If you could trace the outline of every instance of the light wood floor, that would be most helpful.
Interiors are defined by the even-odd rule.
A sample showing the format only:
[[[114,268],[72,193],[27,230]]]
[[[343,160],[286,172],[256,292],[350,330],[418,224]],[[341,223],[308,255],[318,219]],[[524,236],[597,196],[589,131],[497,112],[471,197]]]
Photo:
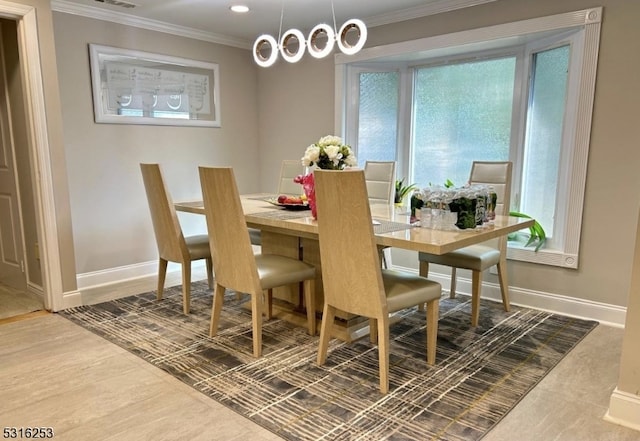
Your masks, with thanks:
[[[34,294],[12,288],[0,282],[0,319],[8,318],[43,309],[43,299],[40,297]]]
[[[56,440],[249,440],[256,441],[280,439],[133,355],[55,314],[37,313],[26,319],[0,322],[0,419],[3,427],[53,427]],[[640,433],[606,422],[602,418],[607,409],[609,398],[617,382],[622,330],[600,325],[550,373],[483,441],[545,441],[549,440],[576,441],[639,441]]]

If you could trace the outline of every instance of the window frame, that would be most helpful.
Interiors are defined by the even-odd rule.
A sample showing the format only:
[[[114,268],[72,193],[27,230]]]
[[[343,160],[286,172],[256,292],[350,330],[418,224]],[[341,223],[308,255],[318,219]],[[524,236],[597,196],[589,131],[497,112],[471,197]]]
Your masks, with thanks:
[[[407,60],[399,82],[408,81],[410,64],[417,65],[416,60],[438,58],[492,50],[502,47],[524,46],[535,37],[539,40],[546,35],[558,35],[564,31],[570,33],[579,28],[580,41],[572,46],[572,54],[577,53],[579,61],[575,63],[573,54],[570,63],[570,74],[576,81],[569,81],[570,92],[576,97],[574,108],[568,101],[565,123],[573,127],[573,133],[564,140],[570,147],[568,152],[566,174],[558,182],[566,184],[564,193],[556,202],[564,207],[556,215],[564,216],[560,231],[553,233],[561,240],[536,252],[531,248],[510,243],[507,253],[509,259],[577,269],[579,260],[579,249],[593,106],[602,13],[602,7],[588,9],[419,39],[365,49],[353,56],[335,55],[335,125],[336,133],[342,133],[347,143],[354,143],[358,133],[347,120],[347,115],[353,115],[354,100],[346,91],[350,90],[349,78],[353,69],[362,65],[384,67]],[[516,139],[518,143],[523,143],[527,101],[529,80],[518,85],[519,91],[514,92],[514,99],[518,99],[520,112],[513,112],[520,121],[514,121],[520,129]],[[409,143],[399,135],[398,146],[398,171],[408,170],[409,149],[401,147]],[[410,124],[408,116],[400,114],[398,128],[404,134],[403,125]],[[519,189],[520,175],[514,177],[514,188]],[[528,72],[529,57],[525,57],[523,72]],[[411,99],[401,91],[400,100]],[[578,222],[567,222],[575,218]]]

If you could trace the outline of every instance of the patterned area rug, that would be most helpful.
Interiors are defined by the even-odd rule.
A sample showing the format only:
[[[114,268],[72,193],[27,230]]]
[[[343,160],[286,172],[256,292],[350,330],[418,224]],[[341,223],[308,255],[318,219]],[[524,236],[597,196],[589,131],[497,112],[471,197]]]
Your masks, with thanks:
[[[470,328],[470,305],[468,297],[441,300],[436,366],[428,366],[425,360],[425,317],[415,309],[407,311],[392,328],[391,343],[390,394],[380,395],[378,388],[378,353],[367,337],[349,344],[332,340],[326,365],[319,367],[315,362],[318,338],[307,335],[305,330],[278,319],[266,320],[263,327],[264,355],[259,360],[252,357],[251,315],[232,294],[226,297],[218,337],[207,337],[212,296],[205,283],[199,282],[192,287],[191,315],[182,314],[180,286],[165,290],[165,300],[157,301],[153,292],[95,305],[65,310],[61,315],[124,348],[287,440],[478,440],[503,418],[597,323],[516,307],[506,314],[499,303],[482,302],[479,327]]]

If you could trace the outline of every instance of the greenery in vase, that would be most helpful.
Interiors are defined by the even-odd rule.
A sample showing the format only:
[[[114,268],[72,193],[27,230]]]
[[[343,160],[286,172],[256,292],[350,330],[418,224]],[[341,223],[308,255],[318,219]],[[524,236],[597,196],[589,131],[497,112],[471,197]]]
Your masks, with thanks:
[[[402,203],[405,197],[412,191],[418,189],[417,184],[404,185],[404,177],[403,179],[395,181],[395,190],[394,203],[398,204]]]

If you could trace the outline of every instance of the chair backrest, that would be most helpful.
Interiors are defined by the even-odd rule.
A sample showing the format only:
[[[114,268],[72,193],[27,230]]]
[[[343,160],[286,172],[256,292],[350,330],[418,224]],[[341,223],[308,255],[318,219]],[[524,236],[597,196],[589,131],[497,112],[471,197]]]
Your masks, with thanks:
[[[508,161],[474,161],[472,165],[469,182],[472,186],[478,184],[492,186],[497,195],[497,202],[495,210],[497,215],[508,215],[510,208],[512,169],[512,162]],[[504,239],[490,241],[494,246],[498,246],[503,249],[506,243]]]
[[[340,171],[314,170],[316,198],[318,213],[318,230],[323,286],[325,301],[341,310],[355,314],[370,317],[385,317],[388,311],[381,273],[381,265],[373,231],[373,227],[363,170],[353,170]]]
[[[478,161],[473,161],[469,182],[473,185],[482,185],[493,186],[497,196],[496,214],[501,215],[508,214],[510,205],[512,169],[512,163],[509,161],[498,162]]]
[[[206,219],[214,271],[216,283],[233,290],[244,293],[257,293],[261,291],[255,259],[233,171],[230,167],[199,167],[199,171]]]
[[[366,161],[364,171],[369,200],[372,202],[393,203],[395,195],[395,161]]]
[[[298,196],[302,194],[303,190],[301,185],[293,182],[293,179],[297,176],[305,173],[305,167],[302,165],[301,160],[283,160],[282,162],[278,188],[278,194],[293,195]]]
[[[152,220],[157,245],[160,258],[170,261],[177,262],[188,260],[189,254],[179,222],[172,199],[165,185],[159,164],[140,164],[145,189]]]

